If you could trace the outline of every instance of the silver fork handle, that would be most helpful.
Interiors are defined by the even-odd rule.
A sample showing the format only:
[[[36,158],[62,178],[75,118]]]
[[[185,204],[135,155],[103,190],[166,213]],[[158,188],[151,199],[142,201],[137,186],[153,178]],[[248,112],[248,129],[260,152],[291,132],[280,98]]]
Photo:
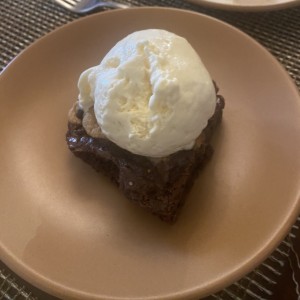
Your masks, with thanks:
[[[119,3],[108,1],[100,1],[95,3],[95,7],[102,7],[113,8],[117,8],[124,9],[129,8],[132,6],[125,4]]]

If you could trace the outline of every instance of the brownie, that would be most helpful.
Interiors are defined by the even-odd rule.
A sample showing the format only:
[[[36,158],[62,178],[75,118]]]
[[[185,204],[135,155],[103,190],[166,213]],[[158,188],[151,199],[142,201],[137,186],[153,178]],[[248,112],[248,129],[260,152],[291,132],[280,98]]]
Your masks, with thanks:
[[[198,172],[212,156],[213,150],[209,141],[217,125],[220,123],[224,106],[224,100],[222,96],[217,94],[217,101],[215,110],[213,115],[209,120],[207,125],[198,138],[194,146],[191,150],[183,150],[162,158],[153,158],[134,154],[120,147],[105,137],[103,134],[96,137],[89,135],[83,125],[84,115],[76,103],[70,112],[66,138],[69,149],[78,157],[93,167],[96,171],[101,172],[110,178],[115,183],[128,199],[157,216],[162,220],[171,223],[175,222],[181,207],[188,192]]]

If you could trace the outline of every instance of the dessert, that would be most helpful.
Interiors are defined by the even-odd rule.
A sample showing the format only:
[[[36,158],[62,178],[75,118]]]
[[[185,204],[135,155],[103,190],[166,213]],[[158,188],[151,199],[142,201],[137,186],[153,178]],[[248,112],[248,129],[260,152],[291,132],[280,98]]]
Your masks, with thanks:
[[[95,169],[107,175],[123,192],[131,200],[167,222],[174,222],[183,203],[186,195],[199,169],[210,158],[212,151],[209,140],[215,128],[221,119],[224,106],[223,97],[217,94],[217,90],[207,71],[196,52],[185,39],[165,30],[149,29],[132,33],[119,42],[108,52],[99,65],[82,72],[78,84],[80,95],[69,113],[68,130],[66,137],[69,148],[75,155],[89,164]]]

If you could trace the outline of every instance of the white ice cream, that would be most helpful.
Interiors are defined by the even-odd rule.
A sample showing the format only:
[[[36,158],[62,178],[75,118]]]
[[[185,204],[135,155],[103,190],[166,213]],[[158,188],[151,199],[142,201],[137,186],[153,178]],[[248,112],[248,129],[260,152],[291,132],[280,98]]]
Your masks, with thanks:
[[[162,30],[150,29],[132,33],[120,41],[108,52],[99,65],[89,69],[81,74],[78,85],[80,90],[79,103],[85,111],[94,105],[95,116],[102,131],[108,138],[122,148],[136,154],[152,157],[164,157],[180,150],[192,148],[196,139],[206,126],[215,109],[216,101],[215,89],[209,74],[195,51],[187,40],[172,33]]]

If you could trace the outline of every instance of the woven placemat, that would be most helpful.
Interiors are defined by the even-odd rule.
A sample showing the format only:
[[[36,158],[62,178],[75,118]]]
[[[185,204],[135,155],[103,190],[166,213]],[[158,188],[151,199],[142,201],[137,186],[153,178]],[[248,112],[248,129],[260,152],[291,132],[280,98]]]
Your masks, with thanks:
[[[300,7],[278,11],[252,13],[223,11],[194,5],[183,1],[171,0],[157,1],[153,0],[125,1],[120,2],[129,3],[135,6],[167,6],[197,11],[220,19],[237,27],[251,36],[263,45],[281,62],[300,89]],[[56,28],[83,16],[65,10],[51,0],[0,0],[0,71],[4,69],[14,57],[40,37]],[[231,299],[271,299],[273,287],[280,278],[284,266],[293,250],[293,240],[299,233],[300,217],[287,237],[267,260],[252,272],[226,289],[207,298],[224,300]],[[46,294],[25,282],[1,263],[0,268],[0,299],[15,300],[21,300],[46,299]]]

